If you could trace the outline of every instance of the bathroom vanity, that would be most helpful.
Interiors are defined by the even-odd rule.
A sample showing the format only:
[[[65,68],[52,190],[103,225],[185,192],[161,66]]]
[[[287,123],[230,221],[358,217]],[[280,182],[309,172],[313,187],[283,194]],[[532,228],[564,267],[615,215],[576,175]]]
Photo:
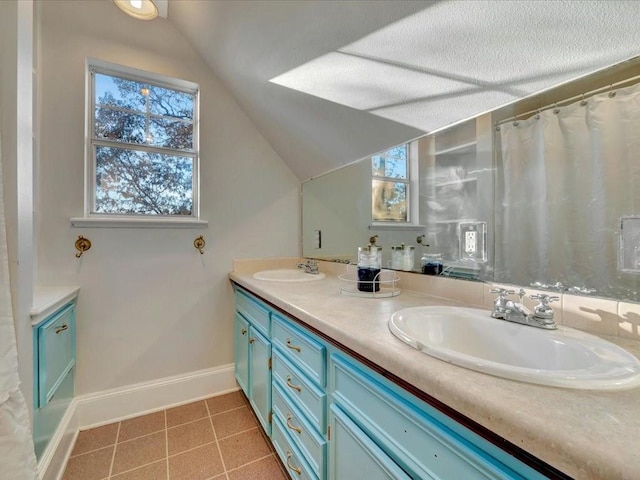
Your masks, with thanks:
[[[322,281],[299,284],[287,284],[257,280],[249,273],[234,272],[230,276],[236,290],[236,364],[238,380],[292,478],[327,479],[360,478],[521,478],[640,479],[640,453],[629,447],[640,429],[640,389],[612,392],[564,389],[521,383],[467,370],[430,357],[400,342],[390,332],[386,322],[395,310],[420,305],[454,305],[454,302],[407,291],[397,297],[385,299],[354,298],[340,295],[338,278],[328,276]]]

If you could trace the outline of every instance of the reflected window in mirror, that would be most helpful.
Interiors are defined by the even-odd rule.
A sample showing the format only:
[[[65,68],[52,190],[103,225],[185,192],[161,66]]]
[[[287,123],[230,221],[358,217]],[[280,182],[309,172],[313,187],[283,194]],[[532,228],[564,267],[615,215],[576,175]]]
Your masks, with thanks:
[[[378,154],[371,157],[372,173],[372,221],[377,222],[398,222],[405,223],[409,222],[410,194],[410,175],[411,171],[409,159],[409,150],[408,145],[404,144]]]

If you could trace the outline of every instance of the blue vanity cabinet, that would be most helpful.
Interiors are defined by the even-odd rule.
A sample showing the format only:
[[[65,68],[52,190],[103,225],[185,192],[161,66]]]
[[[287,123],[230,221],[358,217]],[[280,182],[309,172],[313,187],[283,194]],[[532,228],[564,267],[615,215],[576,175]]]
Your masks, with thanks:
[[[340,347],[312,332],[300,323],[238,288],[237,299],[245,305],[236,309],[236,376],[261,421],[272,412],[271,439],[275,449],[292,479],[319,480],[343,480],[355,478],[370,480],[386,479],[455,480],[543,480],[545,476],[441,411],[432,406],[347,353]],[[266,370],[263,365],[268,354],[272,355],[272,370]],[[256,315],[260,316],[262,327],[269,326],[268,335],[252,318]],[[249,338],[257,339],[251,345]]]
[[[271,358],[270,321],[271,311],[261,302],[240,289],[236,289],[236,307],[234,340],[235,354],[235,375],[238,383],[249,400],[260,423],[267,435],[271,435]]]
[[[34,371],[34,411],[33,434],[36,454],[39,459],[55,433],[74,396],[74,368],[76,360],[76,319],[75,300],[63,306],[42,321],[34,325],[33,337]]]
[[[410,480],[412,479],[372,440],[337,405],[333,404],[329,412],[331,436],[329,455],[329,479],[351,479],[362,478],[368,480],[385,480],[389,479]]]
[[[273,383],[272,387],[273,399],[274,430],[278,429],[278,438],[274,440],[274,447],[294,480],[304,475],[316,480],[324,480],[326,476],[326,459],[327,453],[326,426],[326,368],[327,346],[310,332],[296,325],[294,321],[279,313],[274,313],[272,317],[273,367]]]
[[[332,414],[340,412],[353,422],[351,432],[358,432],[377,445],[385,453],[387,461],[393,461],[409,478],[441,480],[460,479],[470,480],[483,479],[540,480],[547,478],[441,412],[430,406],[350,357],[338,352],[332,355],[330,361],[330,389],[332,401]],[[339,480],[340,467],[353,454],[350,450],[332,445],[329,468],[338,475],[329,478]],[[406,478],[394,474],[386,478]],[[348,428],[337,424],[334,428]]]

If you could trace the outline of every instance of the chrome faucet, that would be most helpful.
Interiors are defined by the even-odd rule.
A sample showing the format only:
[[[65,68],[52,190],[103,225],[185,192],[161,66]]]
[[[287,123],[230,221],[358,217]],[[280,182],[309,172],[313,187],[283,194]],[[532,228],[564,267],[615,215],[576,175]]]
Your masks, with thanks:
[[[544,329],[557,329],[557,325],[554,319],[554,314],[553,310],[548,304],[560,298],[543,294],[539,294],[530,296],[531,299],[539,299],[540,303],[535,307],[533,313],[522,303],[526,293],[522,288],[518,293],[519,302],[505,299],[506,295],[514,294],[516,291],[499,288],[490,291],[498,295],[494,301],[494,307],[491,316],[497,319],[501,319],[512,322]]]
[[[308,259],[306,262],[297,264],[297,268],[299,268],[304,269],[305,273],[313,274],[317,274],[319,273],[318,266],[316,261],[312,259]]]

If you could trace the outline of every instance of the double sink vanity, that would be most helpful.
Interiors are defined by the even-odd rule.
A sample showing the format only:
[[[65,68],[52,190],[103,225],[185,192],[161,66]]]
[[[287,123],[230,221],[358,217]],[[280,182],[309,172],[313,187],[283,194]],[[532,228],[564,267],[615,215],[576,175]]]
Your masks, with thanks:
[[[602,338],[560,325],[556,330],[547,330],[491,318],[478,283],[405,274],[400,278],[404,288],[400,295],[387,298],[360,298],[341,294],[339,275],[346,266],[322,262],[319,276],[296,268],[296,259],[275,259],[271,261],[237,261],[230,276],[236,291],[236,377],[292,478],[327,479],[357,478],[517,478],[640,479],[640,453],[634,446],[640,427],[640,347],[636,340],[618,337]],[[452,294],[444,294],[436,282],[448,282]]]

